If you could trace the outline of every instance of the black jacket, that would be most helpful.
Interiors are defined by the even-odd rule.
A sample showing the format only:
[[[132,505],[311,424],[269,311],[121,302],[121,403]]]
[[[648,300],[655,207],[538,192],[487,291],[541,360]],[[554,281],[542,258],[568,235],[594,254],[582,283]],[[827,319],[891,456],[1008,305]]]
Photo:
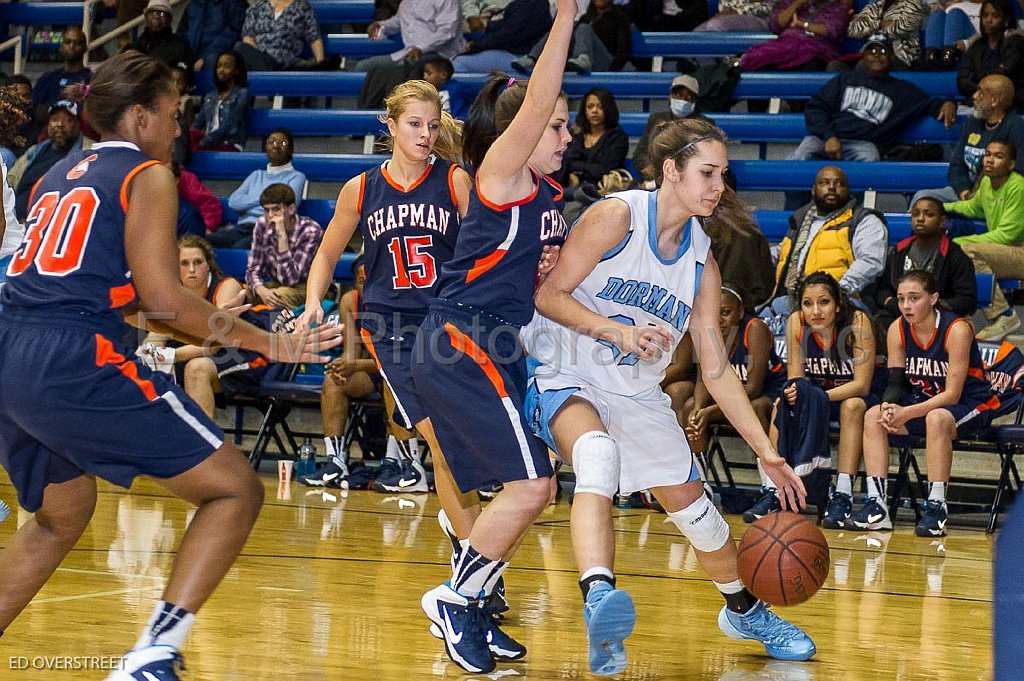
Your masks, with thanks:
[[[989,49],[987,37],[980,36],[971,43],[963,57],[957,79],[957,87],[960,94],[969,101],[976,90],[981,79],[990,74],[1003,74],[1010,78],[1015,88],[1014,110],[1018,112],[1024,111],[1024,37],[1015,31],[1007,31],[995,50]]]
[[[960,246],[944,235],[941,242],[937,270],[933,273],[936,277],[940,299],[951,312],[967,317],[973,315],[977,307],[977,289],[974,264]],[[876,299],[878,303],[877,321],[881,330],[886,330],[891,322],[900,317],[896,294],[897,282],[907,270],[906,255],[917,236],[911,236],[898,243],[889,253],[883,275],[877,280]],[[887,305],[886,299],[892,297]]]
[[[566,185],[569,174],[578,173],[581,182],[598,183],[603,175],[615,169],[624,167],[629,145],[628,137],[621,127],[617,126],[603,133],[594,146],[588,149],[584,144],[584,132],[575,133],[565,153],[562,168],[555,179]]]

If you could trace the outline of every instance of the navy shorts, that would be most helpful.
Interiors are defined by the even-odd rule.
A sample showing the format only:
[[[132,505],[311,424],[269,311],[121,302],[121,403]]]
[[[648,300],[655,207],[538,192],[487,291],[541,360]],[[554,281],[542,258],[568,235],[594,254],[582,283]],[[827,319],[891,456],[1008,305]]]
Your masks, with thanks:
[[[963,403],[940,408],[951,413],[956,423],[957,439],[978,439],[990,428],[992,419],[992,412],[984,409],[984,403]],[[926,437],[926,417],[919,417],[906,422],[905,426],[909,434],[919,437]],[[911,404],[911,400],[905,400],[905,405]]]
[[[549,477],[552,471],[547,447],[534,435],[523,413],[523,403],[526,390],[526,355],[519,341],[518,328],[505,325],[480,313],[441,302],[432,306],[418,337],[413,375],[421,400],[426,407],[447,462],[460,489],[466,492],[495,483]]]
[[[370,311],[360,311],[358,317],[361,337],[377,364],[380,371],[396,402],[395,410],[391,417],[392,421],[409,430],[428,416],[421,403],[420,395],[412,375],[416,342],[424,316],[409,313],[393,312],[386,313]]]
[[[133,350],[123,345],[113,328],[98,334],[96,324],[50,315],[43,317],[6,310],[0,314],[0,462],[16,488],[20,505],[32,513],[40,508],[46,486],[90,474],[127,488],[138,474],[167,479],[182,474],[205,460],[223,444],[223,433],[166,373],[152,371],[137,362]]]

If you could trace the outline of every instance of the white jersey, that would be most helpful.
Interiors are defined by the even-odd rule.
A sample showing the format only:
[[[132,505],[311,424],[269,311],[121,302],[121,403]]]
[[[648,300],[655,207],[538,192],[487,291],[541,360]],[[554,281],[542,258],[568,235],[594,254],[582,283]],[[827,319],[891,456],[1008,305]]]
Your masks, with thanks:
[[[8,182],[8,169],[0,158],[0,168],[1,174],[3,209],[6,222],[3,239],[0,245],[0,259],[10,255],[20,246],[24,236],[24,228],[15,215],[15,194]]]
[[[630,207],[630,228],[621,242],[608,252],[571,295],[584,306],[602,315],[631,326],[659,326],[671,332],[675,347],[687,330],[692,307],[699,290],[702,273],[710,248],[710,240],[697,219],[692,218],[684,231],[676,257],[664,260],[657,251],[656,216],[656,192],[630,190],[609,195],[611,200],[622,200]],[[658,361],[642,362],[635,354],[624,355],[615,344],[579,333],[536,314],[530,324],[522,330],[523,342],[532,359],[532,374],[542,392],[550,379],[564,385],[570,376],[605,391],[628,396],[638,395],[659,385],[672,358],[672,351],[664,352]]]

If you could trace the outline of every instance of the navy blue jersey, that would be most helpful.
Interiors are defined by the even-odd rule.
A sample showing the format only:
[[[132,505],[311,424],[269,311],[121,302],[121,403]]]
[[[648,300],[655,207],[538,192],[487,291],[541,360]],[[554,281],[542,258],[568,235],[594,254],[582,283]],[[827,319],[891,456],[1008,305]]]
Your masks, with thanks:
[[[848,383],[854,380],[854,362],[846,348],[839,348],[839,362],[832,358],[832,344],[826,346],[816,332],[801,322],[801,345],[804,357],[804,376],[826,391]],[[887,380],[885,363],[876,356],[869,394],[880,395],[884,392]],[[838,336],[845,339],[845,335]]]
[[[935,332],[926,345],[918,341],[911,325],[902,316],[899,321],[900,341],[905,353],[905,365],[907,378],[917,399],[927,399],[945,391],[949,359],[947,345],[949,331],[955,323],[970,323],[954,313],[944,310],[936,310]],[[961,394],[961,403],[978,403],[988,401],[992,396],[991,386],[986,377],[980,351],[972,329],[968,371]]]
[[[0,306],[13,308],[58,308],[65,312],[86,315],[98,315],[133,304],[138,299],[125,253],[125,220],[130,182],[141,170],[158,163],[126,141],[96,144],[90,149],[70,153],[50,169],[34,188],[25,226],[25,238],[13,256],[7,272],[7,283],[0,295]]]
[[[1024,353],[1014,345],[1004,340],[1000,344],[990,343],[979,343],[979,348],[985,368],[986,374],[993,391],[999,399],[999,405],[996,409],[996,416],[1014,412],[1024,393]]]
[[[206,289],[203,294],[204,299],[216,306],[216,298],[220,288],[223,284],[229,281],[238,281],[231,277],[223,274],[218,277],[214,277],[211,275]]]
[[[738,340],[729,358],[731,366],[744,385],[746,386],[749,361],[749,330],[752,323],[758,318],[751,315],[745,315],[740,321],[739,327],[742,335]],[[772,397],[777,396],[786,380],[786,370],[784,364],[776,352],[772,342],[769,353],[768,362],[768,369],[766,373],[762,390],[762,394]]]
[[[393,310],[426,312],[429,300],[434,297],[440,268],[452,258],[460,229],[460,219],[454,187],[453,176],[457,166],[432,156],[424,174],[405,191],[388,174],[386,162],[360,176],[360,197],[357,209],[360,216],[360,228],[363,236],[366,268],[363,303],[368,310],[386,311]]]
[[[480,194],[478,186],[471,195],[468,212],[455,249],[455,257],[442,267],[438,296],[455,303],[480,309],[512,325],[521,327],[530,321],[534,312],[534,296],[537,270],[544,246],[562,244],[567,234],[567,226],[555,202],[562,200],[562,188],[551,178],[534,174],[535,188],[531,195],[519,201],[504,205],[493,204]]]

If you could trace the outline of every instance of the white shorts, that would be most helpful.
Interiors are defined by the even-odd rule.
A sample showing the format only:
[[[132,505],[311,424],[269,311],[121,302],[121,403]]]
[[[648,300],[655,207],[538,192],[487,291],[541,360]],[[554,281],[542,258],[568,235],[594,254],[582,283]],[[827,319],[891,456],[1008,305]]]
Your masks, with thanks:
[[[530,378],[524,406],[527,419],[536,435],[561,457],[550,431],[550,422],[570,397],[576,397],[587,401],[593,406],[609,434],[617,443],[621,460],[619,490],[623,494],[655,487],[678,485],[701,479],[700,471],[694,460],[685,436],[671,407],[670,399],[658,386],[636,396],[625,396],[604,391],[582,381],[574,382],[572,377],[561,375],[552,379]]]

